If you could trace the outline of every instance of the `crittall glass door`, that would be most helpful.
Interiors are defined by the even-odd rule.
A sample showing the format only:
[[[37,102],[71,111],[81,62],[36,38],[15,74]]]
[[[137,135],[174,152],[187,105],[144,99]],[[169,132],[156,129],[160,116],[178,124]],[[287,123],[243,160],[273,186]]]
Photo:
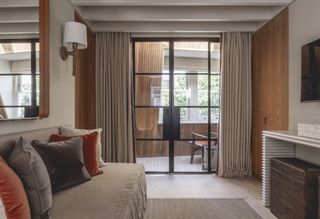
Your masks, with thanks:
[[[202,40],[188,39],[133,39],[134,67],[134,129],[136,162],[143,164],[147,172],[156,173],[171,173],[175,172],[188,173],[202,173],[215,172],[217,168],[218,142],[219,137],[220,67],[220,46],[219,39]]]

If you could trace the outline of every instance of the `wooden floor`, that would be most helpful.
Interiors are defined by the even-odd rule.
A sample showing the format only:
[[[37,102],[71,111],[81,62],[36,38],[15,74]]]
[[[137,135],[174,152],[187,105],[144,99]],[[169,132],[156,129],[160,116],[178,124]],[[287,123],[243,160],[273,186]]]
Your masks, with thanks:
[[[192,165],[190,162],[190,156],[178,156],[173,159],[175,159],[174,166],[175,172],[205,172],[208,170],[203,170],[202,167],[201,160],[201,156],[199,155],[195,155],[194,160]],[[163,172],[168,172],[169,170],[169,157],[148,157],[146,158],[138,158],[136,159],[137,163],[145,165],[144,166],[146,171]]]
[[[277,219],[270,211],[270,209],[263,206],[261,198],[261,183],[253,177],[243,177],[235,179],[227,179],[221,178],[215,175],[204,174],[198,175],[176,175],[172,174],[168,175],[162,175],[146,175],[147,185],[147,194],[149,199],[226,199],[243,199],[264,219]]]

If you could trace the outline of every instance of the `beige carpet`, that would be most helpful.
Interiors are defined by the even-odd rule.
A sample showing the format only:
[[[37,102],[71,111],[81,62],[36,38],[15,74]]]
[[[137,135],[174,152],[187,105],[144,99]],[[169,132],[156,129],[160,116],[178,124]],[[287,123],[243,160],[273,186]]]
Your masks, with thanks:
[[[147,209],[145,215],[145,219],[262,219],[244,200],[240,199],[148,199],[148,204]]]

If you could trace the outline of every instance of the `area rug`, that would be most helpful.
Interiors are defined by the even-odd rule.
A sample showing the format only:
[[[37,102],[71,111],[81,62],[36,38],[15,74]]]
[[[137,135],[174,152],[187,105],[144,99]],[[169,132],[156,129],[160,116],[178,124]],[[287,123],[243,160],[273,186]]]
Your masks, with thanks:
[[[262,219],[244,200],[240,199],[148,199],[148,203],[147,208],[144,219]]]

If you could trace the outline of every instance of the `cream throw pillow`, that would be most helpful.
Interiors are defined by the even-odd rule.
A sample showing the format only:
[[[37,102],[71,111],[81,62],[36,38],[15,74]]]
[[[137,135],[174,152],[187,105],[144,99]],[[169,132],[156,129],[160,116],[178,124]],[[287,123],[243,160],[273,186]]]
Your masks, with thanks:
[[[98,132],[99,133],[98,135],[97,150],[97,158],[99,165],[99,167],[103,167],[107,164],[103,161],[102,156],[102,152],[101,135],[102,130],[101,128],[97,129],[85,130],[87,129],[76,129],[68,127],[60,127],[60,134],[66,136],[77,136],[90,134],[94,132]]]

